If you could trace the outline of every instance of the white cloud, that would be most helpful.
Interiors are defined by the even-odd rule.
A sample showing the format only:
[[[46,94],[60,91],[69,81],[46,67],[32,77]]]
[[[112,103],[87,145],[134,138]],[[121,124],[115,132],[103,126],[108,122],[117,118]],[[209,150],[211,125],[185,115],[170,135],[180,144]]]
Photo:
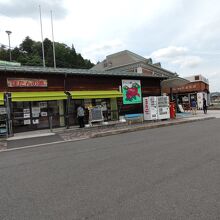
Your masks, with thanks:
[[[179,56],[183,56],[183,55],[187,54],[188,50],[189,52],[188,48],[184,47],[168,46],[170,47],[163,48],[153,52],[151,55],[151,57],[157,59],[157,60],[160,59],[167,59]]]
[[[213,92],[220,91],[219,87],[220,83],[220,73],[219,71],[217,72],[213,72],[207,73],[208,78],[207,76],[208,80],[209,78],[210,91]]]
[[[38,6],[41,5],[42,7],[42,11],[46,11],[47,9],[47,13],[45,13],[45,16],[48,17],[50,16],[49,11],[50,13],[50,10],[56,11],[56,18],[61,18],[65,17],[67,13],[67,9],[63,7],[64,0],[46,0],[48,1],[42,0],[31,0],[33,1],[27,0],[14,0],[4,1],[0,0],[0,15],[5,15],[3,16],[18,18],[18,17],[23,18],[34,18],[39,17],[39,10]]]
[[[51,38],[50,9],[53,9],[54,19],[54,31],[55,41],[62,42],[70,46],[74,43],[75,50],[94,62],[105,59],[106,55],[126,49],[133,51],[141,55],[152,54],[146,58],[152,57],[155,62],[161,62],[163,67],[184,76],[200,73],[204,75],[208,78],[214,73],[219,73],[220,49],[220,42],[218,38],[220,34],[220,15],[219,10],[220,4],[219,0],[154,0],[140,0],[136,1],[130,0],[114,0],[110,1],[102,0],[36,0],[0,0],[0,18],[1,22],[0,33],[0,43],[8,45],[8,40],[5,30],[12,30],[11,43],[13,47],[20,44],[25,37],[29,36],[34,40],[41,40],[38,5],[41,4],[42,8],[43,32],[45,37]],[[214,88],[220,90],[220,74],[215,74],[213,79],[210,80],[210,89]]]
[[[198,66],[202,61],[202,58],[198,56],[193,55],[189,54],[192,52],[186,47],[182,47],[172,46],[168,46],[170,47],[163,48],[153,52],[150,57],[151,57],[157,61],[163,61],[169,63],[171,63],[179,67],[180,68],[194,68]]]
[[[177,64],[181,67],[179,68],[194,68],[198,66],[202,61],[202,59],[200,57],[196,56],[184,56],[186,57],[181,57],[175,60],[175,58],[172,62],[173,64]]]
[[[94,62],[96,63],[99,59],[99,61],[104,60],[107,55],[117,52],[126,48],[124,44],[120,40],[116,39],[116,40],[107,41],[105,42],[101,42],[98,44],[93,44],[83,49],[82,50],[82,54],[86,57],[90,59]]]

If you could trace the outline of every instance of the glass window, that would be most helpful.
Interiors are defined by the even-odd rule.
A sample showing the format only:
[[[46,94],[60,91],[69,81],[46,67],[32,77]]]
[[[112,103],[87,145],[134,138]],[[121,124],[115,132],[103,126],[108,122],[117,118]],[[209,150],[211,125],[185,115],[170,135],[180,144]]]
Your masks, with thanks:
[[[28,102],[13,102],[12,105],[13,111],[12,109],[12,114],[14,118],[30,118],[30,103]],[[28,115],[29,113],[29,117],[27,117]]]
[[[77,107],[80,105],[84,105],[84,104],[85,102],[85,109],[87,104],[86,102],[83,101],[85,100],[72,100],[70,101],[69,110],[69,124],[72,125],[76,125],[78,123],[77,118]]]

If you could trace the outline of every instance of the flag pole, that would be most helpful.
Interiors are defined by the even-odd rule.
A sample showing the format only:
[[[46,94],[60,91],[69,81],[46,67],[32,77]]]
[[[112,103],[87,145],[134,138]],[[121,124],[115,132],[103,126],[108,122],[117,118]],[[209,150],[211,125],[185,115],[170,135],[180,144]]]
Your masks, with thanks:
[[[43,67],[45,67],[45,58],[44,49],[43,34],[42,23],[41,10],[41,6],[39,5],[40,20],[41,31],[42,45],[42,49],[43,63]]]
[[[53,54],[54,64],[54,68],[56,68],[56,62],[55,49],[54,36],[53,23],[53,17],[52,10],[50,11],[51,13],[51,21],[52,35],[53,49]]]

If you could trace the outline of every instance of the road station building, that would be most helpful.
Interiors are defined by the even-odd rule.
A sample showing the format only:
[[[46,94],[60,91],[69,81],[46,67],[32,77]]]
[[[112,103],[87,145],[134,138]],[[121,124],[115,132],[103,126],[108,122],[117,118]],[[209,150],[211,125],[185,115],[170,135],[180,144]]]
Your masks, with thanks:
[[[106,121],[113,120],[118,120],[119,116],[129,113],[135,113],[142,112],[142,103],[127,105],[123,104],[122,95],[122,80],[128,80],[132,81],[137,80],[141,82],[141,93],[142,97],[149,96],[157,96],[161,94],[160,82],[167,77],[145,75],[141,73],[131,72],[109,71],[108,72],[82,69],[61,69],[34,67],[22,67],[0,66],[0,105],[7,107],[7,111],[10,111],[10,119],[12,122],[13,132],[23,132],[38,129],[49,128],[51,118],[53,127],[59,127],[73,125],[77,124],[76,108],[79,104],[83,104],[87,110],[90,106],[103,105],[103,113]],[[88,117],[85,119],[88,121]]]
[[[160,96],[162,93],[161,83],[170,78],[180,80],[177,74],[162,68],[159,63],[153,64],[151,59],[147,59],[129,51],[124,51],[107,56],[105,60],[99,63],[90,70],[82,69],[49,68],[5,65],[0,66],[0,107],[5,108],[10,125],[13,132],[20,132],[53,127],[67,127],[78,124],[76,110],[81,103],[85,108],[86,112],[85,122],[89,123],[89,109],[95,106],[101,106],[103,114],[104,121],[117,120],[126,114],[139,113],[143,113],[142,98],[149,96]],[[136,92],[136,97],[133,96]],[[127,91],[126,95],[124,91]]]
[[[190,104],[193,99],[196,100],[198,109],[202,109],[203,107],[203,99],[204,97],[209,105],[210,101],[209,82],[204,76],[200,75],[195,75],[188,77],[184,78],[190,82],[186,84],[181,86],[171,88],[173,89],[171,90],[166,89],[162,91],[169,94],[176,100],[176,103],[181,104],[185,110],[189,110],[190,108]]]

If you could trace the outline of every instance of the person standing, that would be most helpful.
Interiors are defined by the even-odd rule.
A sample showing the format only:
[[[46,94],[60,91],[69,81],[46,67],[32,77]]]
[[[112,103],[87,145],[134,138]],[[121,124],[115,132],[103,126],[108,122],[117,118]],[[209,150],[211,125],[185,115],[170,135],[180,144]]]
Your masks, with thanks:
[[[86,125],[84,125],[84,120],[85,112],[83,107],[82,106],[81,104],[77,109],[77,116],[80,128],[82,128]]]
[[[192,114],[192,115],[196,115],[196,112],[197,104],[194,98],[191,102]]]
[[[205,98],[203,98],[203,108],[204,114],[207,114],[207,103]]]

